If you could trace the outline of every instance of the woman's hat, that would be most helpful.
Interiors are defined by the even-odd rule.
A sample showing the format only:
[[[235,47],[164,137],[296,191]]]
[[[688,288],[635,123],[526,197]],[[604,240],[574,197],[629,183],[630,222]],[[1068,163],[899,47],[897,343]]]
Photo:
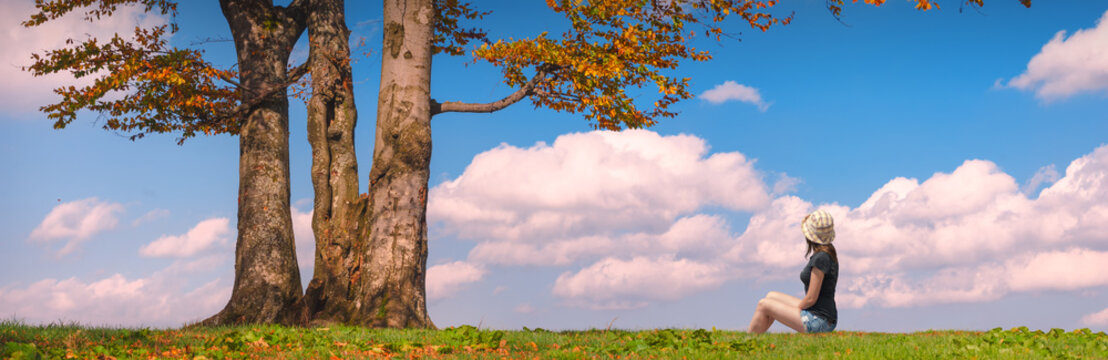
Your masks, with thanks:
[[[835,237],[834,224],[832,217],[826,210],[818,210],[806,216],[802,223],[802,229],[806,239],[818,244],[825,245],[832,243]]]

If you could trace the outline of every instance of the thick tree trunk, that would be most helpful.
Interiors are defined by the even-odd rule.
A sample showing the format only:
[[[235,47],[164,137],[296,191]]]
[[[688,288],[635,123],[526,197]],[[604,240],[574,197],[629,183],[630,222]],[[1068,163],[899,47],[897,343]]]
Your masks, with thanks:
[[[312,8],[308,23],[311,48],[310,63],[313,93],[308,105],[308,132],[313,154],[312,177],[315,193],[313,228],[316,238],[315,272],[304,298],[306,317],[316,324],[333,322],[395,328],[435,328],[426,311],[425,281],[427,250],[426,208],[431,148],[430,118],[435,114],[445,112],[493,112],[517,102],[530,93],[552,68],[542,65],[534,78],[511,95],[490,104],[471,104],[456,102],[437,103],[430,98],[430,75],[435,9],[433,0],[385,0],[384,5],[384,36],[375,146],[368,195],[359,195],[353,131],[357,121],[351,84],[349,34],[343,13],[343,0],[310,0]]]
[[[353,276],[360,278],[355,306],[359,311],[355,321],[367,326],[401,328],[435,328],[426,311],[425,283],[427,250],[426,210],[431,146],[430,76],[433,24],[435,12],[432,0],[384,0],[384,35],[374,157],[370,174],[369,209],[365,248],[361,252],[362,265]]]
[[[290,8],[275,7],[268,1],[220,0],[221,7],[231,29],[237,52],[243,103],[252,103],[265,94],[270,94],[248,113],[241,128],[240,139],[240,173],[238,219],[238,234],[235,253],[235,279],[231,297],[224,309],[200,324],[213,325],[252,323],[279,323],[290,324],[298,322],[296,304],[300,298],[301,286],[295,252],[290,209],[288,126],[288,109],[286,68],[291,48],[304,30],[305,24],[301,1],[294,1]]]
[[[343,0],[312,0],[308,23],[310,49],[309,64],[312,75],[312,96],[308,103],[308,136],[312,149],[312,179],[315,195],[312,225],[316,240],[316,254],[313,278],[305,295],[307,317],[317,322],[351,322],[356,311],[359,273],[368,198],[359,196],[358,170],[355,155],[354,133],[357,117],[353,93],[348,29],[345,23]]]

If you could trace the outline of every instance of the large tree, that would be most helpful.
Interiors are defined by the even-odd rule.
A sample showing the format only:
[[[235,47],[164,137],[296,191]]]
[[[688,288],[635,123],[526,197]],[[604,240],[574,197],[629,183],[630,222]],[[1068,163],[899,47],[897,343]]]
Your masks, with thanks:
[[[351,77],[349,37],[342,0],[295,0],[287,7],[273,6],[270,1],[220,0],[236,43],[240,80],[232,80],[233,73],[212,67],[194,50],[169,49],[162,38],[166,28],[138,29],[132,42],[117,38],[102,46],[94,39],[40,56],[30,68],[36,75],[66,70],[80,76],[111,68],[90,87],[59,89],[63,101],[43,108],[60,128],[72,121],[78,109],[91,109],[109,115],[105,128],[136,133],[182,131],[182,141],[198,132],[239,134],[241,140],[239,234],[236,250],[236,282],[228,307],[204,323],[331,321],[381,327],[434,327],[426,311],[425,281],[427,252],[426,212],[431,144],[431,118],[446,112],[495,112],[528,97],[536,107],[581,114],[593,127],[612,130],[645,127],[674,114],[667,107],[690,96],[687,79],[670,75],[683,60],[706,61],[712,56],[689,45],[695,36],[722,39],[729,19],[762,31],[792,18],[772,15],[773,0],[615,0],[599,1],[547,0],[547,5],[571,23],[560,35],[541,34],[510,40],[489,41],[484,30],[460,26],[461,21],[476,20],[488,14],[456,0],[384,0],[381,79],[378,97],[375,146],[367,193],[361,194],[354,149],[357,118]],[[287,87],[306,71],[311,73],[307,126],[313,161],[311,169],[315,200],[312,226],[316,239],[315,273],[302,300],[289,220]],[[500,68],[513,93],[486,103],[441,102],[431,97],[431,64],[435,54],[467,55]],[[174,13],[176,4],[165,0],[60,0],[36,3],[41,11],[25,24],[32,27],[80,6],[95,5],[85,14],[90,21],[130,2]],[[290,68],[287,63],[291,46],[307,27],[310,53],[307,64]],[[641,107],[648,99],[633,99],[624,93],[628,87],[652,87],[659,91],[651,107]],[[828,11],[838,18],[844,0],[827,0]],[[103,95],[113,90],[131,93],[122,100],[104,100]],[[910,0],[921,10],[937,7],[931,0]],[[966,0],[966,5],[981,6],[981,0]],[[885,0],[864,0],[880,6]],[[475,40],[481,47],[464,48]]]
[[[179,144],[198,133],[229,133],[239,135],[240,152],[237,236],[235,255],[235,278],[231,298],[224,309],[202,323],[212,325],[238,323],[295,323],[302,288],[295,253],[290,208],[287,87],[308,69],[302,65],[289,71],[287,65],[291,49],[306,27],[306,0],[295,0],[287,7],[273,6],[270,1],[240,0],[219,1],[235,43],[238,73],[219,69],[203,59],[201,51],[168,47],[166,34],[178,30],[175,22],[147,28],[136,27],[133,39],[127,40],[118,34],[105,43],[90,37],[69,47],[31,56],[35,62],[27,69],[37,76],[66,70],[78,77],[98,75],[92,84],[79,88],[71,86],[55,90],[63,100],[41,108],[55,121],[54,128],[63,128],[75,118],[78,110],[91,109],[106,116],[105,129],[132,133],[131,139],[141,138],[147,133],[182,132]],[[121,6],[134,5],[172,17],[176,15],[176,3],[165,0],[36,0],[38,10],[24,26],[35,26],[85,7],[85,19],[91,22],[113,14]]]

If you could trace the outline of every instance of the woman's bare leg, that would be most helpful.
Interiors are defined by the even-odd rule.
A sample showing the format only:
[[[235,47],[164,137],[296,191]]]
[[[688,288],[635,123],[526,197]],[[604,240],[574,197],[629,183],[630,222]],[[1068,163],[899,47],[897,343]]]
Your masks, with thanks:
[[[783,303],[790,306],[799,308],[800,299],[791,295],[775,291],[770,291],[766,296],[766,298],[773,299]]]
[[[748,331],[752,333],[759,334],[766,332],[775,320],[797,331],[802,333],[807,332],[800,317],[800,310],[797,306],[792,306],[767,296],[768,297],[760,300],[758,304],[749,326]]]

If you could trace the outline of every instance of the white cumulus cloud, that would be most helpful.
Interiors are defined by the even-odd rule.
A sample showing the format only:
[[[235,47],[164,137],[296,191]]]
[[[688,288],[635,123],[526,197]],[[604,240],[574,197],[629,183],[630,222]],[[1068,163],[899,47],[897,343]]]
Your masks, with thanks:
[[[292,206],[291,210],[297,259],[298,265],[300,269],[309,269],[314,268],[315,252],[315,242],[314,233],[311,226],[314,209],[307,212],[303,212]],[[302,281],[310,281],[310,278],[306,279],[302,279]]]
[[[76,42],[86,40],[86,34],[105,42],[118,32],[126,40],[133,36],[135,26],[147,27],[166,23],[167,19],[159,14],[145,14],[139,6],[121,6],[114,15],[94,22],[85,21],[83,8],[39,26],[27,29],[20,24],[36,11],[33,0],[0,1],[0,37],[4,45],[4,51],[0,53],[0,78],[4,79],[6,85],[0,88],[0,96],[6,100],[0,103],[0,109],[9,114],[28,115],[37,112],[39,107],[59,100],[52,90],[58,87],[72,85],[81,86],[90,84],[92,75],[77,80],[67,73],[61,73],[36,78],[20,68],[32,64],[31,55],[66,46],[65,41],[71,38]]]
[[[678,216],[709,206],[717,206],[732,210],[754,210],[769,204],[770,197],[761,173],[754,169],[754,162],[737,152],[717,153],[707,156],[708,146],[702,139],[688,135],[663,136],[646,130],[629,130],[621,132],[599,131],[558,136],[552,146],[541,142],[527,149],[504,145],[477,155],[463,174],[432,189],[428,207],[428,218],[442,225],[445,230],[466,239],[516,241],[537,241],[541,239],[566,238],[605,234],[614,230],[662,231]]]
[[[5,309],[5,316],[12,316],[29,324],[45,324],[58,321],[79,323],[86,326],[175,327],[215,314],[226,302],[230,296],[231,288],[230,284],[217,278],[195,287],[186,287],[182,279],[226,262],[228,257],[209,257],[187,262],[178,261],[164,269],[142,278],[130,279],[118,273],[87,282],[75,277],[64,279],[46,278],[23,287],[12,285],[0,287],[0,308]]]
[[[142,247],[139,252],[143,257],[188,257],[213,247],[230,244],[232,231],[227,218],[212,218],[202,221],[183,235],[163,235],[156,240]]]
[[[857,308],[868,304],[887,307],[905,307],[949,303],[993,301],[1010,292],[1068,291],[1108,285],[1108,275],[1100,270],[1108,261],[1108,252],[1080,249],[1037,253],[1025,252],[1005,261],[994,261],[975,266],[943,268],[921,279],[916,279],[904,272],[891,273],[877,272],[863,275],[839,287],[848,290],[836,298],[840,305],[847,308]]]
[[[631,309],[684,298],[740,279],[792,279],[805,262],[805,246],[799,226],[803,216],[818,208],[829,211],[836,221],[836,246],[843,265],[837,298],[841,307],[908,307],[944,303],[993,301],[1011,293],[1084,291],[1108,285],[1108,276],[1097,267],[1108,261],[1108,173],[1108,144],[1072,161],[1061,175],[1046,166],[1023,186],[991,160],[972,159],[923,179],[896,177],[879,187],[857,207],[836,203],[815,204],[798,196],[769,191],[763,176],[742,153],[708,153],[704,140],[691,136],[661,136],[645,131],[618,133],[598,132],[560,136],[552,147],[542,143],[525,149],[504,145],[478,155],[463,174],[432,189],[428,219],[437,232],[476,242],[464,264],[482,272],[459,284],[483,278],[486,265],[564,267],[551,292],[569,305],[594,309]],[[733,232],[727,212],[749,212],[747,227]],[[778,190],[790,188],[802,180],[780,176]],[[1026,189],[1044,187],[1036,196]]]
[[[702,93],[699,97],[713,104],[720,104],[727,101],[736,100],[754,105],[762,112],[767,111],[771,104],[764,101],[758,89],[731,81],[726,81],[713,88]]]
[[[794,196],[778,197],[767,209],[755,213],[734,249],[726,254],[727,259],[736,263],[759,263],[782,269],[801,267],[804,248],[798,225],[803,215],[819,207],[828,211],[836,218],[836,246],[844,267],[842,279],[853,279],[840,284],[840,305],[847,307],[871,305],[897,307],[956,302],[990,301],[1012,292],[1073,291],[1108,285],[1108,274],[1098,270],[1108,261],[1108,186],[1108,146],[1101,146],[1091,153],[1072,161],[1065,174],[1033,200],[1020,190],[1014,179],[988,160],[969,160],[950,173],[936,173],[924,181],[897,177],[887,183],[856,208],[834,204],[815,205]]]
[[[650,300],[673,301],[701,291],[717,288],[727,279],[727,272],[718,264],[702,263],[683,258],[663,257],[653,258],[635,257],[629,260],[614,258],[606,258],[575,273],[564,272],[556,280],[553,289],[553,294],[567,299],[572,304],[595,309],[631,309],[646,306]]]
[[[122,204],[104,201],[94,197],[60,204],[54,207],[37,227],[30,233],[30,239],[45,242],[61,239],[69,239],[66,244],[58,253],[63,255],[75,250],[80,243],[95,234],[104,231],[114,229],[118,223],[118,216],[124,209]]]
[[[1106,11],[1093,28],[1077,30],[1067,38],[1065,30],[1057,32],[1042,48],[1040,52],[1032,57],[1025,72],[1009,80],[1007,86],[1025,90],[1033,90],[1038,98],[1048,101],[1067,97],[1080,92],[1108,91],[1108,11]]]
[[[1005,268],[1005,281],[1010,288],[1015,291],[1058,290],[1073,290],[1108,285],[1108,274],[1103,270],[1108,262],[1108,252],[1076,248],[1065,251],[1055,251],[1033,254],[1026,254],[1023,258],[1007,261]]]
[[[426,285],[427,295],[430,300],[435,300],[445,298],[450,296],[462,289],[465,285],[479,281],[488,272],[482,267],[475,264],[463,261],[456,261],[454,262],[432,266],[427,270],[426,281]]]
[[[1088,325],[1108,325],[1108,308],[1095,313],[1089,314],[1081,318],[1082,323]]]
[[[713,215],[698,214],[673,220],[668,229],[662,229],[658,232],[629,232],[621,234],[602,235],[600,234],[566,238],[543,238],[533,241],[498,241],[492,240],[479,242],[469,253],[469,259],[487,264],[556,266],[569,265],[579,262],[597,260],[612,254],[637,255],[643,256],[670,255],[701,257],[715,257],[720,248],[730,248],[733,239],[728,223],[720,217]]]

